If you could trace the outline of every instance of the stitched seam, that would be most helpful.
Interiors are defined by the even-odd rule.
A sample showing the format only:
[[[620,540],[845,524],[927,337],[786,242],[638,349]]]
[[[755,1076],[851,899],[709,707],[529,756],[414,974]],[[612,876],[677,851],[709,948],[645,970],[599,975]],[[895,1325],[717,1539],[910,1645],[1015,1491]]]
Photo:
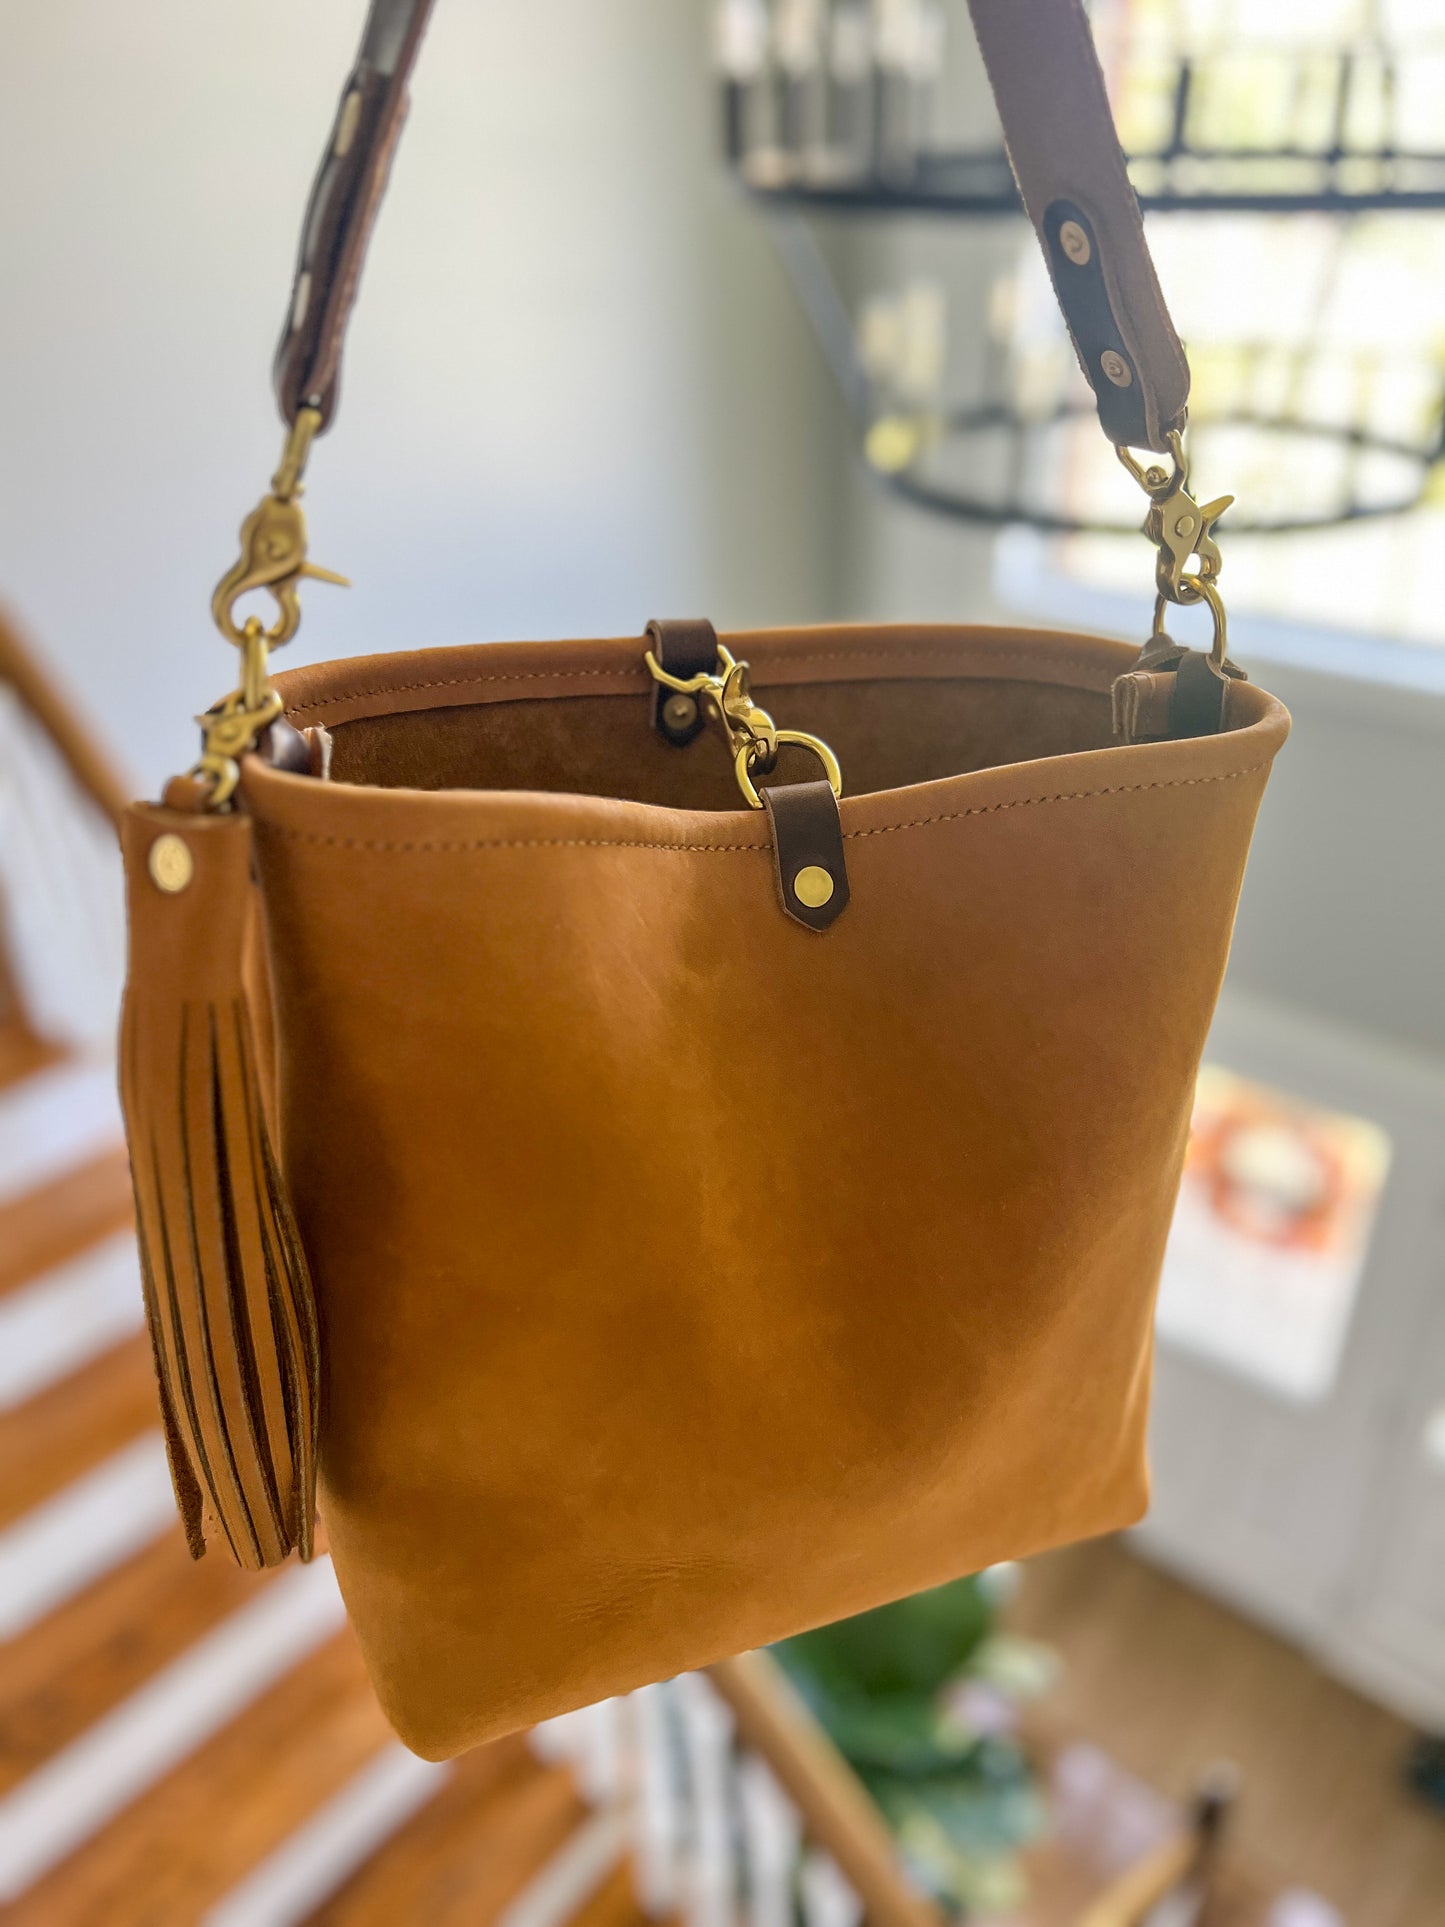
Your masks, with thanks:
[[[499,839],[407,842],[337,837],[263,821],[257,825],[261,831],[324,846],[390,852],[431,852],[456,853],[484,849],[571,848],[631,848],[689,853],[772,852],[769,843],[676,843],[638,839],[570,838]],[[844,841],[1000,813],[1019,808],[1231,781],[1269,767],[1267,761],[1211,776],[1167,780],[1021,798],[867,828],[843,832]]]
[[[279,824],[260,823],[262,833],[272,833],[318,845],[393,853],[418,852],[459,853],[487,849],[584,848],[648,849],[684,853],[721,853],[753,851],[769,854],[772,846],[766,843],[674,843],[636,839],[572,838],[497,839],[405,842],[338,837],[305,831]]]
[[[987,816],[1030,805],[1049,804],[1152,791],[1204,785],[1233,780],[1269,767],[1269,762],[1261,762],[1236,770],[1205,777],[1172,779],[1132,785],[1117,785],[1079,792],[1065,792],[1017,799],[870,828],[843,832],[846,838],[860,838],[979,816]]]
[[[362,690],[353,690],[299,704],[288,705],[288,714],[298,714],[310,710],[336,706],[345,702],[423,690],[536,680],[554,681],[576,677],[624,677],[638,682],[647,675],[644,667],[634,668],[553,669],[534,671],[480,673],[466,676],[422,681]]]
[[[554,669],[511,672],[484,672],[362,690],[349,690],[303,703],[286,705],[291,716],[370,698],[427,690],[532,681],[563,681],[578,678],[623,678],[643,684],[648,672],[640,667]],[[792,652],[785,662],[767,665],[770,676],[796,662],[842,661],[856,663],[889,662],[901,659],[958,661],[958,650],[921,646],[878,649],[835,649]],[[1015,645],[983,645],[968,651],[971,657],[1006,658],[1016,661],[1026,651]],[[1051,660],[1084,659],[1086,650],[1039,644],[1041,658],[1046,651]],[[1082,692],[1106,695],[1107,690],[1089,691]]]

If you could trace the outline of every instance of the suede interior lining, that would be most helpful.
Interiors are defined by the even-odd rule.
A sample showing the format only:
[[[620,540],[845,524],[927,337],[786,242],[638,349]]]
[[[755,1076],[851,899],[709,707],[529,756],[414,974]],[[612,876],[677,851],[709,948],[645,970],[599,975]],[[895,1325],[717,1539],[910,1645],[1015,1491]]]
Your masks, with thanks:
[[[628,799],[672,808],[734,810],[739,796],[721,733],[713,726],[683,750],[666,743],[651,726],[651,698],[589,695],[442,707],[353,720],[335,727],[332,775],[336,781],[381,788],[559,791]],[[1108,693],[1024,680],[887,680],[830,684],[771,685],[758,693],[778,725],[820,735],[839,755],[848,795],[887,790],[985,768],[1111,746],[1113,739]],[[782,781],[802,780],[818,772],[813,757],[789,748],[779,760]]]

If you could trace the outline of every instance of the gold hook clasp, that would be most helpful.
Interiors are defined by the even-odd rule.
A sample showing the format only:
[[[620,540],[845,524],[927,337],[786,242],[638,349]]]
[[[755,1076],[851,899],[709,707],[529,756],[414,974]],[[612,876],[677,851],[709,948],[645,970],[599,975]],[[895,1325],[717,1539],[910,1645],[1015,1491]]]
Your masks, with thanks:
[[[299,498],[303,491],[301,480],[311,442],[321,422],[319,411],[306,408],[299,413],[289,435],[270,491],[246,518],[241,527],[241,556],[218,584],[212,599],[212,615],[222,634],[237,647],[243,647],[251,623],[238,624],[234,612],[236,603],[249,592],[263,588],[273,596],[279,610],[276,620],[264,633],[268,647],[279,647],[295,635],[300,619],[298,584],[304,576],[348,587],[347,578],[308,562],[306,522]]]
[[[807,748],[817,756],[835,796],[842,795],[842,775],[838,760],[827,744],[807,733],[777,728],[771,716],[752,700],[749,664],[738,660],[719,642],[717,669],[681,679],[666,670],[652,649],[644,651],[644,662],[654,680],[675,692],[696,697],[705,714],[721,725],[733,755],[736,779],[747,803],[756,810],[765,807],[753,779],[755,773],[765,774],[773,770],[780,744]]]
[[[252,616],[241,632],[242,686],[196,719],[202,730],[202,753],[189,773],[207,786],[205,809],[216,812],[228,810],[240,779],[240,757],[255,747],[258,737],[282,715],[283,701],[268,679],[269,642],[259,618]]]
[[[724,671],[720,687],[704,692],[704,701],[711,704],[723,727],[734,753],[745,755],[747,769],[771,770],[776,760],[779,734],[770,714],[755,703],[751,694],[749,664],[738,661],[720,647],[719,654]]]
[[[323,418],[316,409],[302,409],[290,429],[270,490],[241,525],[241,556],[216,587],[212,600],[212,615],[223,636],[241,651],[241,686],[198,719],[203,733],[202,754],[190,773],[206,786],[205,809],[218,812],[230,809],[239,779],[241,757],[255,748],[259,739],[282,714],[283,700],[269,680],[269,651],[291,639],[300,624],[298,585],[303,576],[347,586],[345,578],[308,562],[306,523],[299,499],[309,449]],[[243,595],[262,588],[273,596],[279,613],[269,629],[255,613],[238,622],[234,608]]]
[[[1228,638],[1227,615],[1218,587],[1210,577],[1199,574],[1185,578],[1185,585],[1192,593],[1180,599],[1184,604],[1203,602],[1208,606],[1214,627],[1208,659],[1220,675],[1242,678],[1243,672],[1228,657]],[[1165,626],[1168,600],[1161,592],[1156,598],[1151,635],[1136,667],[1156,667],[1174,664],[1186,651],[1169,636]]]
[[[1168,436],[1173,471],[1158,464],[1141,465],[1126,446],[1115,446],[1119,460],[1149,497],[1150,504],[1143,533],[1156,547],[1156,587],[1160,598],[1186,605],[1202,600],[1198,583],[1216,581],[1223,561],[1213,534],[1214,524],[1236,498],[1228,494],[1201,506],[1188,490],[1188,468],[1181,431],[1174,430]],[[1189,568],[1195,556],[1198,560],[1197,568]]]

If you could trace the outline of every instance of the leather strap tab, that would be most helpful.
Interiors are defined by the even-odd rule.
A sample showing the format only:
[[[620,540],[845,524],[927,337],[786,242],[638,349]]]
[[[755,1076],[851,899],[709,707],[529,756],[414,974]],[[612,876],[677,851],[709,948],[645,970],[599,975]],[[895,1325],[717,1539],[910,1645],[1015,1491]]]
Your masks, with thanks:
[[[805,927],[819,933],[827,930],[849,905],[850,893],[837,799],[828,781],[820,780],[764,788],[761,793],[772,826],[776,884],[784,912]]]
[[[296,774],[311,774],[313,766],[312,748],[307,736],[283,718],[277,718],[263,733],[257,742],[257,753],[274,768]]]
[[[1056,201],[1047,209],[1041,237],[1060,305],[1082,367],[1095,384],[1098,413],[1103,430],[1116,445],[1149,447],[1152,427],[1147,417],[1144,387],[1112,306],[1102,267],[1102,252],[1091,222],[1081,208],[1071,201]]]
[[[1180,661],[1174,675],[1169,714],[1169,733],[1173,740],[1218,734],[1224,726],[1230,681],[1212,666],[1209,656],[1191,649]]]
[[[408,106],[407,84],[433,0],[372,0],[357,61],[342,95],[335,122],[307,210],[290,306],[275,360],[274,383],[281,414],[289,424],[306,405],[319,409],[324,429],[335,409],[345,332],[372,227],[387,181],[392,157]]]
[[[704,619],[686,620],[653,620],[647,624],[646,634],[652,651],[663,668],[670,674],[684,680],[715,670],[718,660],[718,643],[714,624]],[[695,739],[705,726],[705,717],[696,701],[657,683],[653,694],[653,723],[659,734],[674,747],[683,747]]]
[[[1002,122],[1006,147],[1027,210],[1041,239],[1052,278],[1086,378],[1095,392],[1105,433],[1113,440],[1164,452],[1169,432],[1183,428],[1189,388],[1188,365],[1164,303],[1146,243],[1137,198],[1127,176],[1088,20],[1079,0],[969,0],[973,23]],[[1100,359],[1109,349],[1124,358],[1130,381],[1121,386],[1106,373]],[[1073,252],[1061,250],[1059,236],[1070,219],[1083,228],[1089,258],[1072,234],[1062,233]]]
[[[1228,727],[1231,676],[1220,674],[1201,651],[1183,650],[1167,668],[1137,669],[1118,677],[1112,687],[1114,733],[1125,744],[1192,738],[1220,733]]]

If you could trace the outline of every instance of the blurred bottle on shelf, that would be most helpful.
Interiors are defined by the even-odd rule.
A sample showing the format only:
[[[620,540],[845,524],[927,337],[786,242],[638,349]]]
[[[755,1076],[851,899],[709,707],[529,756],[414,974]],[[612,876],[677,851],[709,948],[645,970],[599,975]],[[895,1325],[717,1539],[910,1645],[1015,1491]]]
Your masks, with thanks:
[[[806,176],[811,162],[824,146],[826,129],[826,84],[824,48],[828,9],[825,0],[778,0],[774,11],[775,93],[778,142],[796,175]]]
[[[867,175],[872,148],[872,106],[873,32],[867,0],[840,0],[830,11],[828,55],[828,110],[825,147],[826,163],[834,179],[860,179]]]
[[[760,139],[760,98],[768,67],[769,19],[765,0],[719,0],[715,16],[715,60],[723,80],[723,130],[725,159],[731,168],[742,168]]]
[[[728,163],[750,186],[771,187],[877,180],[903,184],[915,177],[927,140],[946,47],[946,26],[941,0],[772,0],[718,0],[715,30],[716,59],[723,81],[724,149]]]
[[[927,142],[931,107],[941,74],[946,43],[946,25],[940,0],[874,0],[874,167],[879,178],[891,183],[906,183],[914,177]]]

